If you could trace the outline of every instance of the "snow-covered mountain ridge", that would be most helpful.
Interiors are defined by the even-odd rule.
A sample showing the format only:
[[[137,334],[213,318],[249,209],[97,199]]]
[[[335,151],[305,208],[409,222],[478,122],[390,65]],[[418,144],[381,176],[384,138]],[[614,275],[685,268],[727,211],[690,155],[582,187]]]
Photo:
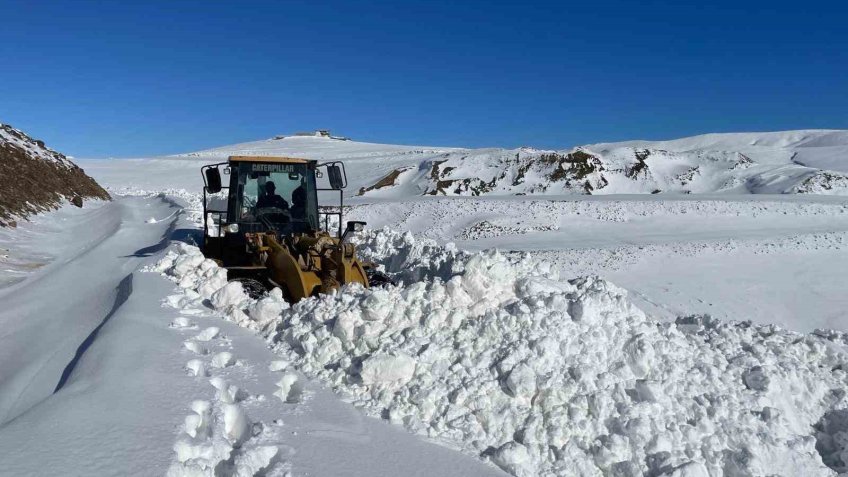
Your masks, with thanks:
[[[475,149],[388,145],[338,140],[321,137],[285,137],[221,147],[178,156],[219,160],[237,154],[262,155],[293,155],[319,159],[345,159],[352,184],[360,196],[396,198],[413,195],[480,195],[670,193],[793,193],[848,194],[848,130],[801,130],[780,132],[710,134],[668,141],[635,141],[586,145],[567,150],[542,150],[526,147],[514,149],[493,148]]]
[[[0,123],[0,175],[3,179],[0,183],[0,226],[14,223],[13,217],[24,217],[38,212],[55,208],[65,199],[81,204],[82,198],[92,198],[109,199],[108,194],[80,168],[62,154],[45,146],[44,142],[31,138],[23,132],[8,125]]]

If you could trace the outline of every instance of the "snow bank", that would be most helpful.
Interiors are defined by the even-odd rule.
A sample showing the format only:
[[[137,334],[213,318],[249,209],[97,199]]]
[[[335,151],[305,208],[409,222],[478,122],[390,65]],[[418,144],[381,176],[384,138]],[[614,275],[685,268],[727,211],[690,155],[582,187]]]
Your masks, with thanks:
[[[844,416],[848,407],[848,335],[832,332],[803,335],[768,326],[721,322],[705,317],[680,318],[676,323],[657,323],[631,304],[623,290],[594,276],[563,281],[549,265],[524,258],[512,259],[495,252],[468,254],[390,231],[371,232],[359,242],[363,254],[406,281],[406,286],[367,290],[354,285],[332,295],[304,300],[289,308],[275,292],[257,302],[236,291],[238,284],[223,285],[218,268],[201,257],[195,247],[180,245],[155,266],[187,290],[176,306],[207,301],[227,318],[264,333],[284,358],[306,375],[324,381],[365,411],[487,459],[514,475],[789,475],[830,474],[844,467]],[[289,399],[293,383],[280,382],[280,399]],[[826,455],[826,467],[816,447]]]

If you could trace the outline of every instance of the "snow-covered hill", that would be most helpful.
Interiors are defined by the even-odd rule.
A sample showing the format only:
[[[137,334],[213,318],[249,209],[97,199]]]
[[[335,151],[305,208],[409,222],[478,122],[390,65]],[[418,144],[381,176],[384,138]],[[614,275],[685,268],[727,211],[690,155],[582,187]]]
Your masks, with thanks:
[[[285,137],[221,147],[178,156],[183,158],[224,159],[230,155],[283,155],[345,160],[356,193],[369,197],[397,198],[415,195],[476,195],[670,193],[793,193],[848,194],[848,131],[805,130],[764,133],[711,134],[670,141],[637,141],[586,145],[569,150],[509,149],[492,148],[480,149],[387,145],[338,140],[324,137]]]
[[[80,205],[83,198],[109,199],[108,194],[80,168],[63,155],[49,148],[41,141],[33,139],[21,131],[0,122],[0,201],[0,226],[14,223],[14,217],[26,217],[37,212],[57,208],[63,200],[74,200]]]

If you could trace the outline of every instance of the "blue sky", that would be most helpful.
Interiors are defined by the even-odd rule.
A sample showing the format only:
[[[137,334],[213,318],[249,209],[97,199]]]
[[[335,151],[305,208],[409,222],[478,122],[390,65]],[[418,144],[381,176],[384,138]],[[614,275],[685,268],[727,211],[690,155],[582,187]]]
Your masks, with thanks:
[[[222,1],[62,2],[0,0],[0,122],[14,124],[65,153],[81,157],[140,156],[182,152],[324,127],[358,140],[425,145],[565,147],[599,141],[672,138],[709,132],[848,127],[848,5],[810,1],[785,6],[780,2],[624,2],[614,1],[568,2],[226,2]]]

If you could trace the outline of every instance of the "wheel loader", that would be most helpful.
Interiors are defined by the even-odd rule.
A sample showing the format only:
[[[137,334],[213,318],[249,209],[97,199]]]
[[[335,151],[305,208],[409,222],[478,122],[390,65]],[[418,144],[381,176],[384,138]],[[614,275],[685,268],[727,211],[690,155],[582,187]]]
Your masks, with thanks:
[[[367,287],[388,282],[388,277],[375,271],[373,267],[358,260],[354,245],[346,241],[350,234],[361,229],[366,223],[350,221],[343,227],[343,191],[348,183],[343,163],[337,161],[320,163],[314,160],[286,157],[232,156],[225,162],[203,166],[201,170],[204,179],[203,198],[203,216],[204,220],[202,249],[205,255],[226,268],[229,280],[241,281],[247,292],[255,296],[274,287],[279,287],[288,301],[294,303],[304,298],[330,292],[342,285],[355,282]],[[318,208],[318,193],[338,193],[339,202],[336,208]]]

